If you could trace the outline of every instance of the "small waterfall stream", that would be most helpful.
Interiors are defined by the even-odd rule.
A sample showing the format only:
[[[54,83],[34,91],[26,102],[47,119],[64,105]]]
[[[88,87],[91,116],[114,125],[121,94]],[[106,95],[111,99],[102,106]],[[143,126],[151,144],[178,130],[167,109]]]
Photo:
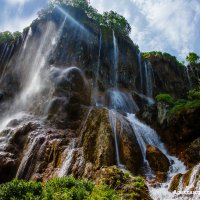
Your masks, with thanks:
[[[113,56],[114,54],[113,59],[113,67],[111,73],[111,77],[112,83],[114,88],[117,88],[118,74],[118,62],[119,52],[118,45],[114,30],[113,31]]]
[[[145,61],[144,63],[145,73],[146,89],[146,93],[147,97],[148,97],[152,98],[153,96],[153,71],[151,63],[149,61]]]
[[[95,104],[98,108],[98,106],[102,106],[101,103],[100,101],[99,103],[98,94],[99,89],[98,86],[99,76],[100,70],[101,60],[101,56],[102,40],[102,33],[100,28],[99,43],[98,58],[97,64],[97,68],[95,70],[95,79],[93,93],[94,93],[93,95]]]
[[[186,65],[185,69],[188,81],[189,87],[191,88],[192,87],[192,83],[189,71],[189,67]]]
[[[134,114],[127,114],[127,118],[131,124],[133,128],[134,132],[136,136],[142,152],[144,161],[144,164],[146,164],[147,171],[147,175],[151,172],[148,168],[149,166],[148,162],[146,159],[146,145],[149,144],[158,148],[162,153],[166,155],[169,160],[171,164],[168,174],[167,180],[164,184],[163,182],[159,187],[153,187],[149,186],[150,191],[151,195],[154,200],[162,200],[160,199],[170,200],[173,198],[173,194],[167,190],[170,184],[170,181],[174,175],[178,173],[182,173],[186,171],[186,168],[184,164],[179,160],[176,157],[169,155],[164,145],[161,141],[157,134],[153,129],[141,122],[137,118]]]
[[[143,92],[143,84],[144,86],[143,81],[144,77],[143,76],[143,68],[141,54],[139,51],[138,56],[138,60],[140,71],[140,89],[142,94]]]

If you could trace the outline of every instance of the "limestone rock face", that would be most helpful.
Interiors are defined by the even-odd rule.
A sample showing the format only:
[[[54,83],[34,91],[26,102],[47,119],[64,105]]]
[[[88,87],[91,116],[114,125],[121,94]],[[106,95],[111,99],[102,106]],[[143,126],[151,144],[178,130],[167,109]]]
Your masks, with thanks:
[[[168,172],[170,165],[170,163],[167,157],[157,148],[153,146],[149,145],[147,145],[146,154],[147,160],[148,160],[151,167],[155,172]]]
[[[179,156],[185,163],[189,165],[193,163],[194,166],[198,161],[198,156],[199,152],[198,147],[198,139],[200,135],[199,128],[199,117],[200,107],[191,108],[183,110],[172,115],[168,114],[169,110],[169,106],[162,103],[158,103],[158,104],[150,107],[146,107],[138,113],[138,117],[154,128],[161,137],[171,153]],[[197,162],[193,161],[196,156]]]
[[[95,108],[85,107],[84,112],[78,125],[77,123],[75,129],[59,129],[50,125],[51,121],[45,121],[33,119],[27,119],[18,124],[16,121],[9,124],[15,127],[15,129],[8,129],[1,133],[1,138],[3,142],[3,137],[9,137],[9,142],[4,145],[0,150],[0,180],[3,182],[8,181],[15,177],[27,180],[32,179],[41,181],[45,181],[55,176],[63,176],[72,174],[76,177],[94,178],[96,171],[100,169],[103,166],[111,166],[117,164],[116,156],[115,139],[112,125],[110,124],[109,111],[104,108],[99,109]],[[142,157],[139,146],[128,121],[121,114],[115,113],[116,121],[117,121],[116,126],[119,150],[120,163],[125,166],[134,173],[138,172],[142,163]]]
[[[109,123],[109,114],[107,109],[93,109],[90,113],[88,117],[84,127],[82,131],[82,139],[84,155],[86,160],[93,164],[95,169],[99,169],[102,166],[110,166],[116,164],[117,161],[116,154],[115,138],[113,130],[112,124]],[[116,127],[115,127],[118,140],[119,157],[121,164],[126,166],[129,170],[136,173],[139,169],[142,162],[142,158],[139,146],[135,137],[132,131],[130,124],[124,119],[122,115],[117,114],[112,117],[117,117],[113,120],[116,120]]]
[[[155,84],[154,87],[154,94],[155,96],[160,93],[168,93],[175,97],[180,98],[185,96],[188,88],[187,85],[187,78],[186,78],[184,69],[182,69],[175,64],[177,63],[174,62],[163,58],[155,57],[151,56],[149,59],[152,65],[154,73]]]
[[[197,139],[193,141],[185,151],[184,150],[182,154],[183,158],[188,165],[194,165],[200,162],[200,138],[197,138]]]

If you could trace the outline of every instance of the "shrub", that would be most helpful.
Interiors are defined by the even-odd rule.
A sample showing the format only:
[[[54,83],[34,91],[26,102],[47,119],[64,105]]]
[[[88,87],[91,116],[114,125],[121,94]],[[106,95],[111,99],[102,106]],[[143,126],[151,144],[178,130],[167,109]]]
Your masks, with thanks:
[[[42,185],[41,183],[32,181],[27,182],[20,180],[15,179],[5,184],[0,184],[0,200],[10,200],[8,199],[17,200],[67,200],[84,200],[82,199],[89,200],[98,200],[102,199],[107,200],[115,200],[119,199],[117,193],[112,189],[107,186],[101,185],[95,185],[90,181],[77,180],[72,177],[65,177],[63,178],[55,178],[46,183],[46,185]]]
[[[35,199],[39,198],[42,193],[42,187],[41,183],[36,182],[32,181],[27,182],[20,180],[14,179],[14,180],[5,184],[0,185],[0,200],[17,199],[23,200],[24,199]]]
[[[172,96],[169,94],[160,94],[155,97],[155,98],[157,102],[162,102],[166,103],[170,105],[173,105],[174,104],[174,100]]]

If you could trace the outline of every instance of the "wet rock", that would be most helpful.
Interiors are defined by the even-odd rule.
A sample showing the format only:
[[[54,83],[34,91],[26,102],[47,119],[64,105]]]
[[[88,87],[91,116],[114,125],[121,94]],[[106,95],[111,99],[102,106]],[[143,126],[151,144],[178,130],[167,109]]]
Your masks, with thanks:
[[[194,165],[199,163],[200,161],[200,138],[198,138],[192,142],[186,150],[182,152],[182,155],[184,160],[187,164],[188,165]]]
[[[107,185],[112,188],[116,190],[120,195],[121,199],[127,200],[134,199],[138,199],[151,200],[151,198],[149,194],[148,188],[145,183],[144,179],[141,177],[133,177],[129,171],[124,170],[120,169],[115,166],[111,166],[106,168],[104,167],[97,171],[95,175],[95,180],[96,184],[100,184]]]
[[[177,112],[173,114],[169,115],[169,106],[165,104],[159,103],[155,106],[151,107],[145,107],[139,112],[137,116],[148,124],[155,129],[160,136],[163,141],[168,148],[169,152],[176,155],[180,158],[184,160],[187,165],[188,161],[186,160],[190,158],[186,155],[186,159],[184,155],[186,150],[189,146],[195,139],[199,138],[199,117],[200,107],[191,108],[180,111],[182,112]],[[193,150],[192,149],[198,144],[194,143],[196,144],[191,148],[191,155]],[[189,153],[189,149],[186,151]],[[197,151],[197,155],[198,153],[200,151]],[[195,154],[196,156],[196,151]]]
[[[157,56],[153,56],[149,58],[149,59],[152,65],[154,74],[154,94],[155,96],[160,93],[167,93],[172,94],[172,96],[179,98],[186,96],[187,90],[188,89],[187,78],[185,75],[185,71],[179,66],[178,66],[176,62],[170,61],[169,59],[162,57]]]
[[[153,146],[149,145],[147,145],[146,154],[147,159],[152,169],[156,172],[168,172],[170,165],[170,163],[167,157],[157,148]]]
[[[199,177],[200,171],[200,164],[197,164],[197,165],[191,168],[183,174],[178,174],[174,176],[171,182],[169,189],[169,191],[175,191],[173,190],[180,191],[199,191],[200,185],[200,175]]]
[[[63,68],[65,69],[53,67],[51,70],[51,78],[55,88],[54,95],[55,96],[63,96],[68,98],[70,104],[78,103],[80,104],[89,105],[90,103],[90,90],[89,85],[83,73],[80,68],[75,67],[71,67]]]
[[[35,128],[33,123],[26,123],[28,124],[21,125],[13,130],[11,129],[7,129],[1,132],[0,139],[0,182],[4,182],[9,181],[15,177],[18,167],[19,166],[23,150],[26,144],[27,139],[29,132],[33,130]]]
[[[117,161],[116,158],[116,154],[114,134],[113,130],[109,121],[109,114],[107,109],[93,109],[88,116],[82,131],[82,140],[84,156],[86,161],[93,163],[95,169],[99,169],[102,166],[108,166],[115,165]],[[119,114],[115,115],[117,121],[116,125],[117,135],[119,143],[119,154],[121,164],[126,166],[130,170],[135,173],[139,170],[142,162],[142,158],[139,146],[130,126],[123,116]]]

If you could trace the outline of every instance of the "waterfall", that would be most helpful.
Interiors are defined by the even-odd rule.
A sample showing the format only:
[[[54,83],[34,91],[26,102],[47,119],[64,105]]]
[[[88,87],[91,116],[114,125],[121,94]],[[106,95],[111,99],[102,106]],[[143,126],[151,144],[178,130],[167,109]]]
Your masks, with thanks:
[[[102,40],[102,33],[100,28],[99,44],[98,57],[97,67],[95,71],[95,79],[94,90],[94,94],[93,94],[96,107],[97,106],[102,106],[102,104],[98,98],[98,84],[99,76],[101,61],[101,56]]]
[[[167,180],[165,183],[161,183],[159,187],[153,187],[149,186],[150,193],[153,199],[158,200],[164,199],[167,200],[171,200],[173,196],[173,194],[172,193],[168,191],[168,186],[169,188],[171,178],[176,174],[179,173],[183,173],[186,169],[185,165],[175,157],[168,154],[168,153],[164,145],[161,141],[156,132],[148,126],[139,121],[134,114],[127,114],[127,118],[131,124],[133,128],[134,132],[136,136],[143,155],[144,162],[147,166],[148,167],[149,165],[147,160],[146,159],[146,145],[149,144],[154,146],[158,148],[162,153],[166,155],[169,160],[171,164],[168,174]],[[148,173],[150,172],[152,171],[148,171]]]
[[[113,87],[117,88],[118,76],[118,60],[119,52],[118,45],[114,30],[113,31],[113,56],[114,54],[113,59],[113,67],[111,73],[111,78],[113,86]]]
[[[190,89],[192,87],[192,83],[189,71],[189,67],[187,66],[186,65],[185,69],[188,81]]]
[[[147,97],[148,97],[152,98],[153,96],[153,71],[151,63],[149,61],[145,61],[144,64],[145,73],[146,89],[146,93]]]
[[[117,118],[116,114],[117,114],[115,111],[111,110],[109,110],[109,121],[111,125],[113,133],[114,133],[115,148],[116,156],[116,160],[117,166],[119,166],[120,168],[121,165],[119,153],[119,146],[117,134]]]
[[[126,92],[119,91],[118,89],[112,89],[114,88],[110,89],[107,92],[108,105],[109,109],[115,109],[113,110],[129,113],[134,113],[138,111],[139,111],[139,109],[137,105],[133,99],[130,93]]]
[[[138,60],[140,71],[140,88],[142,94],[143,92],[143,78],[144,80],[143,75],[143,68],[141,56],[141,54],[139,51],[138,56]]]
[[[72,159],[73,159],[75,150],[75,139],[72,139],[72,140],[67,149],[66,150],[66,157],[61,168],[59,172],[58,177],[63,177],[67,175],[68,174]]]
[[[33,104],[36,97],[40,95],[41,91],[47,87],[49,87],[45,83],[46,77],[42,77],[46,75],[45,71],[48,64],[48,59],[50,54],[55,48],[59,39],[60,39],[62,33],[66,18],[65,18],[57,31],[55,24],[51,22],[46,25],[44,33],[38,41],[30,40],[31,32],[31,28],[28,34],[27,38],[21,48],[22,48],[16,62],[16,70],[18,70],[20,74],[22,88],[20,93],[16,97],[13,104],[1,120],[0,126],[3,130],[7,124],[4,122],[10,122],[8,121],[14,118],[12,117],[18,114],[16,113],[22,113],[29,110]],[[23,56],[23,59],[20,57]]]

